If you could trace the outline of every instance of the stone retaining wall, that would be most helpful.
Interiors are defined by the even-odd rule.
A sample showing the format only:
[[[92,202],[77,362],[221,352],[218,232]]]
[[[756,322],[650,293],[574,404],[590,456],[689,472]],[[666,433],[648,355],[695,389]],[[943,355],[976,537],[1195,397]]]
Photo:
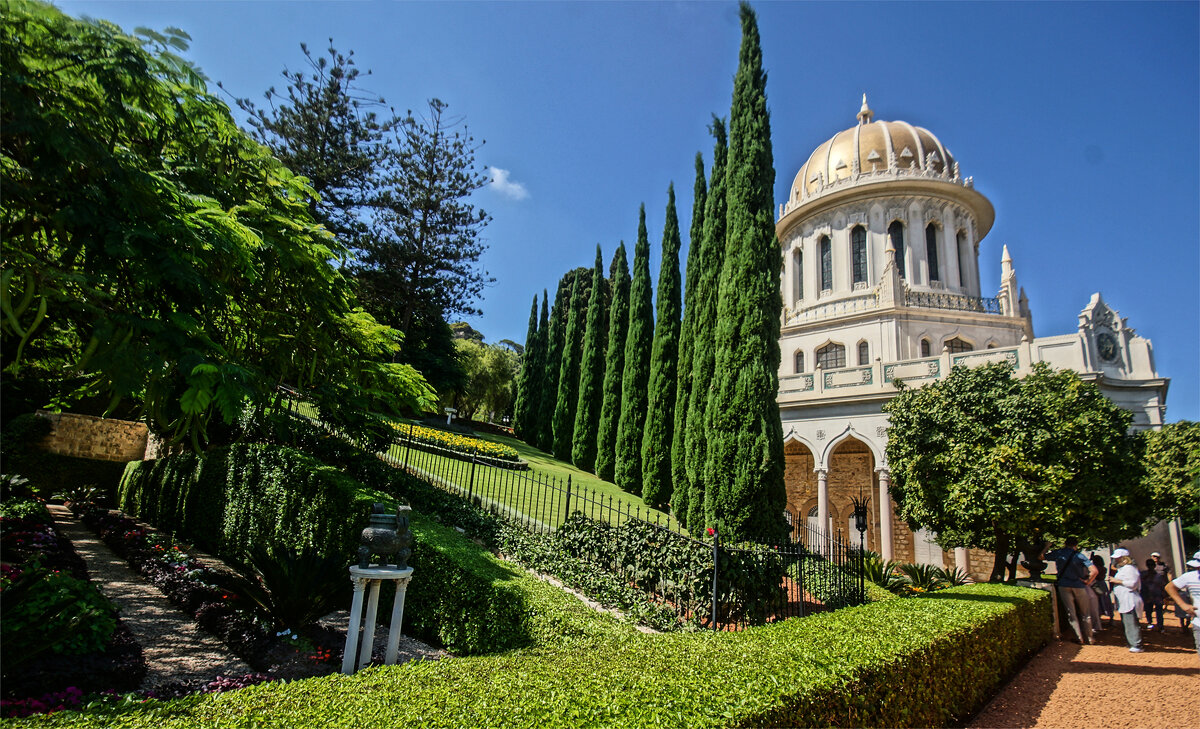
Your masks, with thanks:
[[[77,414],[39,411],[37,415],[48,419],[52,424],[52,430],[37,446],[43,450],[60,455],[108,461],[123,462],[143,459],[146,453],[148,430],[146,424]]]

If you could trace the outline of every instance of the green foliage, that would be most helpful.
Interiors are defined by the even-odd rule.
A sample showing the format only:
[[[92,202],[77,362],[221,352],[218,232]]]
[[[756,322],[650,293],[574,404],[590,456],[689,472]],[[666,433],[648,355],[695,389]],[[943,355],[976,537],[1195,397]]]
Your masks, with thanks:
[[[202,455],[186,454],[129,464],[119,490],[120,509],[165,531],[180,534],[204,549],[235,564],[247,565],[253,548],[312,550],[325,557],[344,559],[347,563],[357,548],[361,530],[366,523],[374,499],[353,478],[303,453],[289,448],[261,445],[237,445],[210,451]]]
[[[684,435],[685,464],[688,482],[683,486],[677,484],[673,494],[672,511],[691,533],[700,534],[709,524],[705,510],[708,498],[703,470],[707,455],[706,413],[715,363],[713,350],[717,311],[719,278],[725,253],[726,203],[725,171],[728,154],[725,125],[721,119],[714,116],[710,129],[715,139],[709,191],[705,204],[703,234],[695,250],[689,250],[689,275],[695,257],[695,264],[699,269],[694,299],[690,299],[685,317],[693,320],[692,388],[689,397]]]
[[[639,494],[642,486],[641,450],[648,400],[649,363],[654,331],[651,284],[649,270],[649,246],[645,220],[645,210],[643,204],[639,211],[638,237],[636,242],[630,296],[629,322],[624,351],[624,365],[621,388],[622,399],[615,444],[614,482],[625,491]]]
[[[254,545],[249,551],[249,562],[257,579],[240,579],[235,583],[239,592],[253,601],[274,624],[275,630],[284,629],[296,631],[309,626],[325,615],[343,606],[348,593],[347,565],[350,560],[343,556],[328,556],[311,547],[299,551],[287,548],[268,549]]]
[[[586,325],[587,305],[589,299],[592,276],[590,271],[585,273],[581,268],[574,278],[558,380],[559,386],[552,422],[554,434],[552,452],[558,460],[570,461],[578,401],[583,342]]]
[[[517,387],[517,394],[513,424],[514,434],[519,438],[528,439],[535,419],[535,414],[540,407],[540,386],[541,352],[540,347],[541,339],[538,328],[538,299],[534,295]]]
[[[542,382],[542,414],[540,418],[540,430],[534,443],[540,449],[547,452],[553,451],[554,439],[553,417],[558,400],[559,378],[564,351],[564,346],[576,272],[572,270],[563,275],[559,281],[550,315],[548,340]]]
[[[1005,362],[974,368],[955,367],[947,378],[918,389],[904,389],[884,407],[891,420],[886,456],[893,473],[892,488],[899,515],[913,525],[937,531],[941,546],[989,549],[1002,556],[1014,548],[1036,555],[1046,537],[1076,536],[1084,543],[1114,542],[1140,534],[1155,505],[1141,476],[1140,441],[1127,435],[1131,415],[1107,399],[1094,384],[1086,383],[1071,371],[1054,371],[1039,363],[1028,376],[1017,379]],[[998,563],[992,579],[1001,578]]]
[[[705,509],[710,523],[722,523],[727,536],[737,540],[777,541],[786,533],[781,515],[786,502],[783,478],[783,433],[776,399],[780,358],[779,340],[782,303],[779,286],[781,262],[774,226],[774,172],[766,94],[766,81],[756,17],[749,4],[740,4],[742,40],[731,108],[726,196],[728,201],[725,248],[715,321],[713,379],[705,415],[709,440],[703,478],[710,486]]]
[[[43,523],[51,523],[51,517],[43,502],[35,499],[22,497],[10,497],[6,495],[0,506],[0,518],[4,519],[19,520]]]
[[[620,419],[623,394],[622,381],[624,370],[626,342],[629,325],[629,296],[631,282],[624,243],[620,242],[611,263],[609,276],[612,298],[608,318],[609,328],[603,389],[603,401],[599,425],[595,473],[601,479],[611,481],[614,477],[616,454],[616,438]]]
[[[49,571],[30,563],[16,579],[0,578],[0,608],[4,617],[0,624],[0,638],[3,642],[3,671],[7,673],[30,659],[47,651],[67,655],[81,655],[103,651],[115,631],[117,619],[116,609],[94,585],[59,571]]]
[[[312,218],[307,207],[315,190],[236,126],[227,106],[209,93],[199,70],[175,54],[189,39],[179,30],[129,37],[107,22],[73,20],[50,6],[16,1],[7,5],[0,31],[0,64],[5,70],[0,98],[5,123],[0,152],[0,183],[5,191],[0,220],[5,253],[0,289],[5,376],[17,376],[43,336],[56,340],[56,347],[43,350],[66,375],[55,397],[56,406],[103,395],[112,411],[125,397],[141,404],[151,428],[177,442],[187,439],[198,449],[207,436],[219,441],[246,405],[265,408],[280,380],[311,388],[327,420],[356,428],[364,410],[429,404],[432,393],[415,369],[390,362],[399,336],[358,308],[350,283],[335,264],[349,252]]]
[[[683,308],[679,342],[678,381],[674,410],[671,449],[672,510],[677,514],[686,513],[686,504],[689,490],[686,463],[686,434],[687,413],[692,387],[693,347],[693,331],[696,325],[696,289],[699,283],[701,268],[699,250],[702,244],[704,215],[707,193],[702,154],[698,152],[695,161],[696,174],[684,292]]]
[[[595,467],[598,431],[603,403],[603,390],[605,371],[605,353],[608,341],[607,283],[604,278],[601,250],[597,244],[597,253],[587,311],[586,328],[583,345],[578,400],[572,447],[572,461],[578,468],[591,472]]]
[[[133,707],[119,714],[53,715],[42,722],[93,726],[166,727],[245,723],[247,716],[272,726],[310,724],[382,727],[405,724],[438,727],[483,726],[676,726],[699,727],[760,726],[944,726],[962,723],[981,707],[1050,635],[1049,595],[1040,591],[996,585],[972,585],[910,600],[893,600],[737,632],[637,635],[588,646],[439,661],[416,661],[403,666],[370,669],[351,677],[337,676],[287,683],[268,683],[217,696]],[[502,678],[506,690],[495,690]]]
[[[1148,484],[1159,507],[1155,517],[1165,517],[1177,514],[1200,515],[1200,422],[1180,421],[1165,425],[1159,430],[1146,434],[1147,441],[1145,454]]]
[[[662,508],[669,504],[672,492],[671,451],[678,372],[678,356],[681,300],[679,264],[680,236],[673,183],[668,188],[668,201],[663,236],[661,266],[656,299],[656,321],[650,361],[650,375],[648,385],[648,408],[641,446],[642,497],[652,508]]]
[[[492,415],[499,416],[508,410],[513,400],[518,367],[518,358],[514,351],[504,345],[491,345],[469,339],[456,339],[454,345],[460,365],[465,373],[465,379],[461,385],[444,392],[442,400],[444,404],[452,404],[459,412],[459,417],[472,418],[479,414],[485,418]]]

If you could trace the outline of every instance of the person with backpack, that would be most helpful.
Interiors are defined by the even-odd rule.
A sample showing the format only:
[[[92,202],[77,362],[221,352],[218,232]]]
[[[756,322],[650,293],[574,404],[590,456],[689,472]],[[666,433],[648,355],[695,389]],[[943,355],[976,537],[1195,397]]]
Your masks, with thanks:
[[[1049,558],[1055,562],[1057,569],[1057,593],[1060,601],[1066,608],[1069,623],[1076,634],[1079,643],[1084,645],[1094,643],[1091,621],[1090,586],[1100,572],[1079,550],[1077,538],[1066,538],[1063,547],[1048,553],[1044,549],[1039,559]],[[1046,548],[1051,545],[1047,541]]]

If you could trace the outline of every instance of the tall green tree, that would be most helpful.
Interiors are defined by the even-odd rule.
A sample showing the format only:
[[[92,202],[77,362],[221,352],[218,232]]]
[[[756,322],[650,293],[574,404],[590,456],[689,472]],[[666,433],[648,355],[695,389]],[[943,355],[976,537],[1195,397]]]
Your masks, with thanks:
[[[463,386],[442,394],[442,405],[455,407],[462,418],[494,421],[502,417],[512,404],[518,367],[518,358],[515,351],[504,345],[494,345],[470,338],[458,338],[454,343],[459,358],[467,376]]]
[[[686,429],[688,405],[692,388],[693,344],[693,330],[695,325],[696,291],[701,269],[699,251],[703,234],[703,224],[707,193],[703,156],[698,152],[695,159],[695,169],[694,194],[685,281],[683,311],[680,331],[677,387],[671,445],[671,477],[673,488],[671,500],[672,510],[679,514],[678,506],[686,504],[689,487],[686,465]],[[682,496],[676,496],[676,492],[682,492]]]
[[[684,436],[687,488],[677,486],[673,494],[672,511],[693,534],[700,534],[709,523],[706,502],[709,498],[703,476],[708,440],[706,414],[715,364],[714,346],[719,280],[725,253],[726,212],[727,208],[725,173],[728,151],[725,122],[714,115],[710,130],[715,140],[709,189],[705,204],[703,233],[695,251],[689,253],[689,268],[694,255],[699,272],[691,307],[693,347],[692,364],[692,388],[689,398]]]
[[[1159,430],[1146,433],[1146,467],[1149,487],[1158,506],[1156,518],[1179,517],[1194,531],[1200,523],[1200,422],[1180,421],[1165,425]]]
[[[991,580],[1004,579],[1010,553],[1023,552],[1033,561],[1047,538],[1077,537],[1082,544],[1110,543],[1141,534],[1158,506],[1143,476],[1141,439],[1128,435],[1131,415],[1106,398],[1095,385],[1083,382],[1074,371],[1055,371],[1039,362],[1027,376],[1017,379],[1008,363],[995,363],[976,368],[957,367],[944,379],[917,389],[905,388],[883,408],[891,420],[886,449],[897,513],[912,526],[936,531],[941,546],[988,549],[996,554]]]
[[[525,348],[518,380],[518,391],[513,425],[514,433],[518,438],[523,438],[532,420],[532,413],[538,405],[534,389],[537,378],[538,366],[537,360],[538,326],[538,300],[535,294],[533,298],[525,343]]]
[[[553,420],[558,394],[560,372],[571,299],[573,294],[574,271],[569,271],[560,278],[550,313],[549,328],[543,371],[541,400],[542,404],[542,414],[539,418],[539,430],[536,437],[536,444],[539,449],[548,452],[552,452],[554,439]]]
[[[587,306],[591,293],[591,272],[586,269],[576,269],[572,290],[572,296],[559,375],[559,389],[553,417],[553,453],[559,460],[570,461],[578,400],[584,335],[586,327]]]
[[[641,447],[642,469],[642,496],[647,505],[660,509],[669,504],[672,492],[671,449],[677,386],[681,298],[679,264],[681,241],[673,182],[669,187],[662,246],[661,265],[656,298],[656,322],[651,354],[647,417]]]
[[[721,274],[714,344],[715,362],[713,385],[706,414],[710,439],[704,477],[712,490],[712,518],[723,527],[726,538],[775,542],[787,533],[782,514],[786,499],[783,477],[783,436],[777,401],[780,321],[782,305],[779,283],[782,264],[774,228],[773,180],[774,175],[765,74],[756,17],[750,6],[744,2],[739,6],[743,35],[731,109],[728,164],[726,253]]]
[[[635,248],[630,297],[629,323],[624,354],[624,368],[622,378],[622,402],[615,446],[615,483],[621,488],[632,493],[640,493],[642,485],[641,460],[641,444],[644,430],[648,399],[649,364],[654,330],[652,295],[649,268],[649,247],[644,205],[639,210],[638,236]]]
[[[608,327],[606,287],[601,250],[598,245],[587,312],[586,327],[582,354],[579,391],[572,445],[572,461],[577,467],[586,471],[593,471],[596,461],[598,429],[603,401],[603,385],[605,370],[604,358],[607,346]]]
[[[610,327],[606,355],[602,405],[599,425],[595,473],[600,478],[609,481],[614,479],[616,437],[621,412],[624,357],[629,321],[629,298],[631,282],[623,240],[618,246],[611,263],[609,276],[611,293],[611,301],[608,318]]]
[[[48,5],[9,2],[0,25],[0,117],[4,122],[0,141],[0,236],[5,241],[0,291],[5,379],[19,379],[28,355],[47,332],[68,345],[64,358],[75,381],[56,404],[68,407],[77,396],[102,395],[115,409],[123,398],[136,402],[153,431],[198,448],[227,436],[244,411],[269,407],[281,380],[310,390],[325,419],[363,432],[366,409],[433,406],[432,392],[413,368],[389,363],[400,337],[358,307],[349,281],[331,264],[347,252],[312,216],[307,204],[316,192],[234,123],[228,107],[209,93],[200,71],[174,53],[187,48],[187,35],[174,29],[133,38],[104,22],[74,20]]]

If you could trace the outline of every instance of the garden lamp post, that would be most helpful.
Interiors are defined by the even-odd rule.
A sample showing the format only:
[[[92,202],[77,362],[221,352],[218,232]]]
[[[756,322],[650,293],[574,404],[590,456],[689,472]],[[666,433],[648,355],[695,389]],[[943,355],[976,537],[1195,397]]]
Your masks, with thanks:
[[[860,485],[860,496],[852,499],[855,527],[860,535],[860,549],[858,557],[859,563],[859,592],[865,603],[865,533],[868,527],[868,511],[869,497],[863,496],[861,482]]]

